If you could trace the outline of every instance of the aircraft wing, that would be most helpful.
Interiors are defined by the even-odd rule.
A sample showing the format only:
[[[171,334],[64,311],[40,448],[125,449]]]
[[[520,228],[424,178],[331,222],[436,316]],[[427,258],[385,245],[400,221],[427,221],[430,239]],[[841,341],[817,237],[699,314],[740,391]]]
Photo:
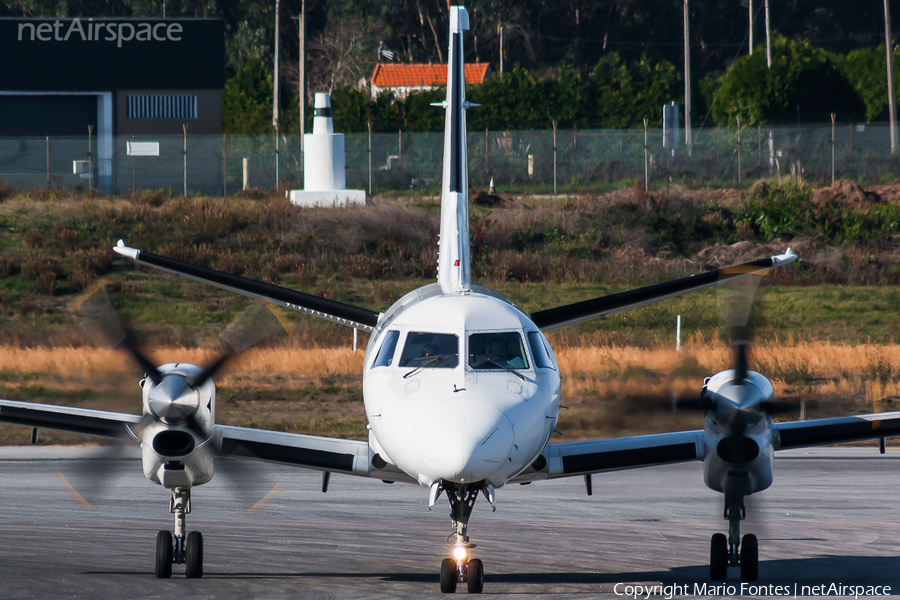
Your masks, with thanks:
[[[113,249],[118,253],[132,259],[137,263],[253,298],[268,301],[280,306],[366,331],[373,331],[381,314],[372,310],[308,294],[288,288],[239,276],[154,254],[142,250],[127,247],[121,239]]]
[[[378,479],[388,482],[399,482],[417,483],[410,476],[389,464],[377,468],[373,463],[374,454],[367,442],[361,441],[263,430],[250,428],[216,425],[214,434],[217,442],[217,455],[276,463],[285,465]]]
[[[96,410],[7,400],[0,400],[0,423],[4,423],[34,428],[55,430],[73,433],[120,439],[126,438],[139,439],[129,426],[140,422],[142,416]]]
[[[670,281],[644,287],[532,313],[530,317],[539,328],[545,332],[580,323],[596,318],[707,288],[734,279],[753,274],[760,274],[794,260],[796,256],[789,247],[784,254]]]
[[[669,464],[704,459],[706,452],[705,432],[701,430],[586,441],[549,444],[538,458],[529,468],[510,480],[511,483],[525,483],[530,481],[587,475],[595,473]],[[900,436],[900,411],[844,417],[775,423],[773,446],[777,450],[827,445]]]
[[[703,430],[690,431],[598,440],[549,444],[535,462],[526,470],[509,481],[513,483],[523,483],[534,480],[562,478],[596,473],[699,460],[705,456],[705,435]]]
[[[390,482],[403,482],[416,483],[413,479],[389,463],[377,468],[373,463],[374,455],[367,442],[220,425],[216,425],[213,433],[218,455],[244,459],[258,460],[318,470],[379,479]],[[110,438],[139,440],[140,436],[130,427],[141,421],[141,416],[121,413],[8,400],[0,400],[0,423]]]
[[[900,411],[864,415],[779,423],[775,424],[775,436],[774,445],[776,450],[834,444],[890,437],[900,435]]]

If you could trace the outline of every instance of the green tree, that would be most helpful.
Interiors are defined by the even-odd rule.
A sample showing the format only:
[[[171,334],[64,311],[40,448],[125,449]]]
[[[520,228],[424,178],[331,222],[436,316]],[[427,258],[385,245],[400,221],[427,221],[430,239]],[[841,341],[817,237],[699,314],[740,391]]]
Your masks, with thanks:
[[[545,103],[543,84],[529,72],[517,65],[513,70],[502,74],[495,74],[482,84],[467,91],[467,96],[470,101],[482,106],[469,112],[467,116],[470,129],[482,129],[486,127],[497,130],[510,129],[545,129],[550,126]]]
[[[364,91],[348,85],[337,85],[330,96],[331,102],[334,128],[336,132],[346,133],[367,131],[368,123],[371,118],[371,109],[368,94]],[[307,131],[312,132],[308,125]]]
[[[224,133],[259,133],[272,132],[272,104],[273,88],[272,73],[267,70],[259,59],[252,59],[239,70],[236,75],[227,81],[222,93],[222,124]]]
[[[714,102],[710,97],[712,120],[719,125],[733,125],[737,116],[748,124],[767,122],[828,121],[831,111],[853,118],[862,118],[865,113],[865,105],[849,80],[839,71],[830,53],[803,40],[791,40],[775,34],[772,41],[772,68],[767,67],[764,47],[760,46],[754,54],[739,57],[726,74]],[[702,88],[708,94],[713,93],[714,86],[705,84]]]
[[[884,44],[876,48],[862,48],[850,51],[846,56],[836,56],[835,60],[840,70],[851,83],[866,105],[866,120],[887,119],[888,97],[886,75],[886,54]],[[894,79],[896,87],[900,73],[900,49],[894,49]]]
[[[682,77],[671,63],[664,60],[654,63],[646,54],[629,64],[615,53],[610,53],[598,61],[591,75],[594,91],[591,107],[592,122],[602,127],[623,128],[642,126],[644,117],[648,117],[655,123],[661,118],[662,105],[674,101],[680,105],[683,101]]]

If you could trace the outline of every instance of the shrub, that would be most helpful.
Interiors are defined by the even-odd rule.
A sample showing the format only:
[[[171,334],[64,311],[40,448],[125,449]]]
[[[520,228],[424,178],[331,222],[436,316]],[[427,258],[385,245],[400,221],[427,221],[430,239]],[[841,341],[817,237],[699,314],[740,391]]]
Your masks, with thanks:
[[[5,183],[0,180],[0,202],[15,197],[16,193],[16,188],[11,185]]]
[[[738,227],[744,225],[748,226],[756,233],[766,239],[774,239],[787,235],[808,232],[815,218],[812,202],[813,190],[807,183],[789,178],[784,178],[758,182],[752,187],[736,212],[735,222]]]

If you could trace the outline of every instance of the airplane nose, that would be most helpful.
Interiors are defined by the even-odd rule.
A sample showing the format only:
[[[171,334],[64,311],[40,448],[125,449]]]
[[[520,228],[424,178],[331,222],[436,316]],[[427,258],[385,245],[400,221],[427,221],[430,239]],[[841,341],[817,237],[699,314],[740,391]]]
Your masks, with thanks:
[[[488,478],[508,460],[514,440],[513,425],[503,412],[488,403],[462,399],[454,399],[440,403],[424,413],[417,423],[414,431],[416,446],[427,465],[427,470],[437,478],[460,483],[475,482]]]

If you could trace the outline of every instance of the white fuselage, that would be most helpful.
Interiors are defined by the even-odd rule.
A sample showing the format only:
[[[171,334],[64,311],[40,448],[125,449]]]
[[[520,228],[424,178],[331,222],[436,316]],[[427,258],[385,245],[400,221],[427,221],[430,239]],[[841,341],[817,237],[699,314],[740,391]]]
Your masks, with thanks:
[[[545,337],[523,312],[497,293],[476,285],[467,293],[443,293],[436,283],[407,294],[384,315],[371,338],[366,353],[363,382],[364,400],[370,431],[370,444],[383,460],[398,467],[426,487],[439,480],[462,484],[483,482],[498,487],[531,464],[545,446],[556,424],[560,403],[560,372]],[[525,355],[508,370],[484,361],[482,342],[497,334],[514,347],[518,338]],[[427,341],[436,339],[445,358],[420,368],[429,358],[409,358]]]

